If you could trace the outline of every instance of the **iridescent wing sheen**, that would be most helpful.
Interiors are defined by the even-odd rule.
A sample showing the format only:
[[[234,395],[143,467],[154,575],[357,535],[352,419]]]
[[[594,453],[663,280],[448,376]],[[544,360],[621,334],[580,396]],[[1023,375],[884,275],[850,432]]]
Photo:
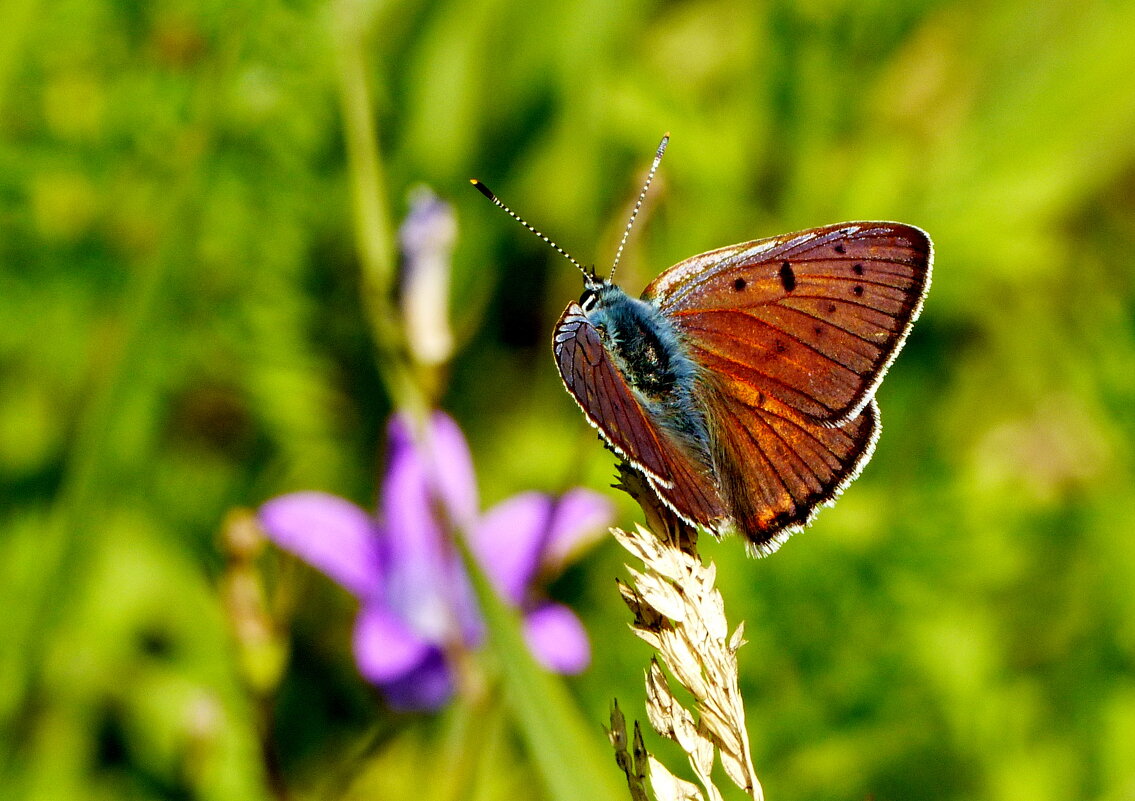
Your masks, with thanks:
[[[561,377],[568,391],[575,399],[591,424],[599,431],[615,452],[643,472],[658,495],[677,513],[690,522],[713,528],[719,527],[727,516],[708,468],[692,457],[682,445],[651,419],[605,349],[598,333],[578,304],[572,303],[566,309],[556,326],[553,342],[554,354]]]
[[[690,357],[705,371],[716,378],[724,395],[744,408],[760,409],[768,397],[815,421],[835,428],[856,419],[869,401],[919,313],[930,282],[933,246],[925,233],[909,225],[885,222],[855,222],[823,227],[727,247],[690,258],[668,269],[646,288],[642,298],[653,301],[677,329]]]

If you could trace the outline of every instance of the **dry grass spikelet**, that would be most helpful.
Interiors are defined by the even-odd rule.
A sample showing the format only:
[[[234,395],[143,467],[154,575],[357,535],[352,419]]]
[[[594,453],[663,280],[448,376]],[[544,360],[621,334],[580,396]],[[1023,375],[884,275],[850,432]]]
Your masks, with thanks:
[[[624,466],[620,472],[622,486],[643,508],[649,524],[630,531],[612,529],[619,543],[642,563],[642,570],[629,567],[631,583],[618,582],[623,599],[634,615],[632,630],[657,651],[646,674],[647,716],[655,731],[678,744],[686,752],[689,763],[705,793],[696,785],[676,777],[652,756],[647,755],[647,771],[657,801],[716,800],[723,798],[711,777],[715,752],[727,777],[754,799],[763,799],[763,791],[752,764],[743,704],[738,685],[737,651],[744,642],[742,625],[729,634],[722,596],[715,586],[716,566],[703,564],[696,547],[696,531],[659,503],[640,475]],[[626,756],[626,724],[616,706],[613,710],[611,736],[635,801],[642,797],[631,776],[642,774],[641,763]],[[667,673],[693,697],[693,709],[687,709],[673,692]],[[622,757],[616,732],[621,729]]]

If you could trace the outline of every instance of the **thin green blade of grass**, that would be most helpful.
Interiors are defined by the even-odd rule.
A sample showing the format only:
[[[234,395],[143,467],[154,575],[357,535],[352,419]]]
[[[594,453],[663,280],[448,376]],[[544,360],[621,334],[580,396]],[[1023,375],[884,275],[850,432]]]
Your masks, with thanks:
[[[543,669],[535,660],[526,644],[518,613],[503,602],[473,559],[465,551],[464,556],[486,624],[490,654],[500,672],[504,695],[534,764],[545,783],[549,797],[555,801],[625,801],[625,792],[621,790],[614,761],[601,743],[605,742],[600,726],[589,724],[583,719],[561,680]]]

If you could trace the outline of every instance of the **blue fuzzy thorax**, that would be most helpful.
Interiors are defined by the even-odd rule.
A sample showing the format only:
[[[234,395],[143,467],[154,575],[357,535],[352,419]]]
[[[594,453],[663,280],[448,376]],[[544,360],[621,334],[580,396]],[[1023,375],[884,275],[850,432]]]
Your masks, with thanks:
[[[580,301],[587,318],[597,330],[606,349],[652,419],[687,443],[703,458],[709,455],[708,435],[704,416],[694,394],[699,370],[686,353],[678,333],[670,321],[650,302],[633,298],[618,286],[604,282],[587,288]]]

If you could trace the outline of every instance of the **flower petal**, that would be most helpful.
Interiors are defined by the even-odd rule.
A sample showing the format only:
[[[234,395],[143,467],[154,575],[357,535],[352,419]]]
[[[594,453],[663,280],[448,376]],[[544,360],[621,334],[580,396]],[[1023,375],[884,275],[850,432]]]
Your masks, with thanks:
[[[433,646],[415,633],[387,609],[377,603],[364,604],[355,623],[353,638],[353,646],[356,662],[362,675],[369,681],[380,684],[403,678],[424,661]]]
[[[454,420],[443,412],[434,411],[423,431],[416,431],[413,421],[408,415],[400,413],[393,416],[388,426],[388,445],[391,465],[401,458],[412,458],[421,465],[425,478],[429,480],[429,489],[438,493],[446,505],[448,513],[458,525],[465,525],[475,518],[477,510],[477,498],[475,476],[468,446],[460,429]]]
[[[424,660],[409,673],[399,679],[380,685],[383,694],[391,708],[400,711],[436,710],[445,704],[454,692],[454,684],[452,674],[441,650],[435,648],[428,651]]]
[[[381,577],[376,522],[366,511],[346,500],[323,492],[299,492],[278,497],[263,504],[258,511],[258,522],[272,541],[322,572],[362,599],[378,592]]]
[[[525,634],[529,647],[538,660],[547,668],[558,673],[576,674],[585,669],[590,660],[590,648],[586,632],[577,616],[568,607],[558,604],[548,603],[534,610],[524,618]]]
[[[603,536],[614,518],[614,507],[608,498],[592,491],[576,487],[561,496],[556,504],[553,521],[541,562],[541,567],[550,572],[557,573],[583,550]]]
[[[459,427],[453,419],[441,411],[435,411],[431,417],[426,446],[428,465],[454,522],[461,527],[471,526],[476,519],[478,506],[475,475],[469,448]]]
[[[553,499],[544,493],[528,492],[514,496],[493,507],[470,531],[468,537],[470,548],[499,594],[516,605],[521,605],[537,569],[539,558],[549,535],[553,512]]]
[[[441,643],[470,632],[477,627],[477,614],[473,606],[473,594],[454,547],[448,540],[438,516],[440,511],[457,522],[457,515],[468,512],[450,508],[451,500],[475,510],[476,500],[468,451],[460,432],[447,416],[437,413],[428,435],[434,455],[417,444],[409,419],[403,415],[393,417],[389,426],[389,460],[382,491],[385,532],[382,551],[386,570],[384,591],[386,600],[416,632],[431,642]],[[450,478],[446,479],[432,466],[441,450],[460,464],[449,466]],[[447,480],[452,485],[448,491],[443,486]],[[439,450],[438,442],[447,443]]]

